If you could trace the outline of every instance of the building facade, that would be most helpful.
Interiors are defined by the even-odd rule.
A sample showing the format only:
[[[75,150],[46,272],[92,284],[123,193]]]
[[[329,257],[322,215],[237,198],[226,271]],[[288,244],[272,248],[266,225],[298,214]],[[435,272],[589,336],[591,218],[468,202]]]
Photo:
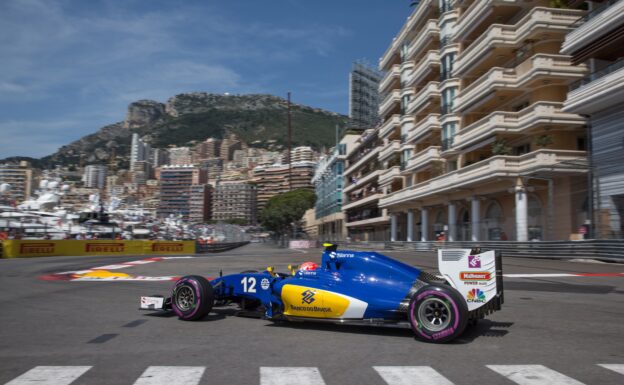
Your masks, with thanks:
[[[387,209],[379,209],[379,200],[386,194],[386,190],[382,189],[380,183],[385,183],[387,178],[383,179],[379,178],[385,173],[381,168],[379,157],[382,147],[378,135],[380,129],[368,129],[362,133],[348,153],[345,164],[342,208],[345,218],[348,236],[351,240],[360,241],[384,241],[388,239],[388,220]]]
[[[338,241],[343,240],[346,236],[346,230],[342,206],[344,179],[343,173],[348,152],[352,148],[359,136],[354,134],[347,134],[330,153],[321,158],[318,163],[312,181],[317,199],[314,210],[315,217],[313,218],[317,228],[313,233],[325,241]],[[312,223],[311,219],[306,219],[306,225]]]
[[[379,156],[384,172],[386,195],[379,200],[379,207],[388,211],[390,218],[390,239],[406,241],[443,239],[449,241],[473,240],[568,240],[586,220],[587,174],[585,119],[577,114],[564,111],[563,106],[569,85],[585,75],[586,67],[572,65],[571,57],[560,53],[561,45],[573,25],[584,13],[580,10],[550,7],[551,1],[470,1],[422,0],[416,7],[380,61],[380,68],[387,73],[379,85],[383,100],[380,105],[381,127],[378,134],[383,143]]]
[[[190,186],[189,213],[189,222],[194,223],[204,223],[212,218],[212,205],[213,189],[211,185],[207,184],[199,184]]]
[[[590,179],[593,187],[592,200],[587,204],[596,211],[592,214],[594,227],[590,235],[597,238],[624,238],[624,155],[624,131],[623,127],[624,117],[624,48],[624,1],[588,1],[589,9],[587,14],[575,23],[576,28],[568,33],[561,48],[561,54],[570,55],[575,64],[586,65],[589,69],[589,75],[571,85],[563,111],[588,116],[588,126],[592,172]],[[572,6],[580,6],[584,1],[567,1]]]
[[[30,198],[32,191],[32,184],[33,174],[32,169],[27,162],[20,162],[20,165],[8,164],[0,164],[0,184],[5,184],[9,185],[8,189],[4,192],[10,201],[15,201],[16,203],[20,203]]]
[[[85,188],[91,188],[106,189],[106,180],[108,171],[108,167],[105,165],[87,165],[85,168],[83,177],[84,183]]]
[[[257,219],[256,186],[248,181],[218,181],[214,190],[212,217],[213,220],[222,221],[236,219],[240,219],[245,221],[251,225],[256,225]]]
[[[380,100],[379,97],[379,85],[382,75],[378,70],[362,61],[356,61],[353,65],[349,77],[349,109],[350,127],[357,129],[365,129],[376,126],[379,122],[378,109]]]
[[[276,195],[301,188],[313,189],[312,180],[316,163],[307,161],[309,162],[293,162],[291,171],[288,164],[276,164],[265,166],[258,166],[253,169],[252,174],[252,180],[257,187],[257,208],[259,212],[265,207],[269,199]],[[290,175],[290,184],[289,181],[289,173]]]
[[[190,217],[190,209],[191,187],[195,185],[205,184],[207,182],[206,171],[197,167],[191,166],[172,166],[163,166],[160,171],[160,203],[157,212],[158,217],[168,217],[172,215],[175,217],[180,217],[185,221],[189,221]]]
[[[140,138],[138,134],[134,133],[132,136],[131,146],[130,163],[130,168],[132,169],[136,161],[145,161],[150,162],[151,148],[150,144],[144,141]]]

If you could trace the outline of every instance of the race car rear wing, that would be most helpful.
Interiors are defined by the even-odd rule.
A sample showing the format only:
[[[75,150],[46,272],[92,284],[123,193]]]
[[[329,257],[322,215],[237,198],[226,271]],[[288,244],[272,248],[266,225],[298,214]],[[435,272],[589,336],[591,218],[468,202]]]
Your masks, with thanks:
[[[500,252],[492,250],[486,251],[475,249],[439,249],[438,254],[438,261],[439,271],[449,284],[459,291],[466,301],[469,311],[479,318],[500,309],[504,301],[502,269],[502,258]]]

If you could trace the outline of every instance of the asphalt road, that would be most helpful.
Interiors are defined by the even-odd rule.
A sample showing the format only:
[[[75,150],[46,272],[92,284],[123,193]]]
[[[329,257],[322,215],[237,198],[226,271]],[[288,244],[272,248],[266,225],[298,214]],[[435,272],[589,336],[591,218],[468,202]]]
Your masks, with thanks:
[[[312,324],[292,324],[276,325],[264,320],[234,317],[234,308],[213,311],[203,322],[182,322],[175,317],[157,316],[137,310],[139,295],[167,294],[173,282],[77,282],[40,280],[41,276],[67,271],[83,270],[107,264],[143,259],[143,257],[62,257],[0,260],[0,383],[25,384],[194,384],[201,377],[201,384],[311,384],[467,384],[623,384],[624,349],[624,276],[505,278],[505,307],[466,332],[459,340],[443,345],[424,343],[414,339],[411,330]],[[320,259],[319,251],[304,252],[252,244],[226,253],[131,266],[118,270],[128,274],[154,277],[193,274],[216,276],[222,268],[224,274],[274,265],[283,272],[288,264]],[[586,273],[623,273],[624,264],[505,258],[504,265],[505,274]],[[430,255],[407,252],[390,252],[386,254],[414,265],[435,270],[436,260]],[[620,365],[606,368],[599,364]]]

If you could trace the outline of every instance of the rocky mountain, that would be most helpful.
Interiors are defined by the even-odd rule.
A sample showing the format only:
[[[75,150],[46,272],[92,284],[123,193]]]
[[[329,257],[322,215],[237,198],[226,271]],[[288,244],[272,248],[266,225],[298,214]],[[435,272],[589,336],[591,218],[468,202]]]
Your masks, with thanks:
[[[227,132],[235,133],[249,144],[255,143],[261,145],[269,140],[275,140],[279,144],[285,144],[287,136],[287,101],[278,97],[260,94],[246,95],[223,95],[204,93],[185,93],[170,98],[165,104],[150,100],[141,100],[130,104],[124,121],[102,127],[96,132],[64,146],[55,153],[40,160],[39,165],[50,166],[56,164],[71,165],[80,163],[80,157],[85,164],[108,162],[113,152],[123,162],[129,158],[131,137],[134,132],[148,139],[153,147],[164,148],[170,145],[184,146],[212,137],[221,138]],[[291,109],[293,136],[293,145],[309,145],[318,149],[324,146],[329,147],[333,145],[335,140],[335,128],[337,124],[344,127],[348,120],[346,116],[302,105],[292,104]]]

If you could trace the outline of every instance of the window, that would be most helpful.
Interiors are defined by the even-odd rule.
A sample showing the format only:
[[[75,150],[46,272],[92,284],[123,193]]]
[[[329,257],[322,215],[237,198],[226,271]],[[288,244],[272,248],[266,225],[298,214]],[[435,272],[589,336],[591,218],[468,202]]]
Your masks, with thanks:
[[[531,150],[530,142],[522,145],[514,147],[513,151],[514,155],[518,156],[521,155],[529,153]]]
[[[456,87],[451,87],[443,90],[442,95],[441,109],[441,113],[442,115],[452,113],[453,107],[456,91]]]
[[[441,64],[440,81],[443,81],[447,79],[451,78],[453,68],[453,64],[455,59],[455,53],[451,53],[443,56],[441,60]]]
[[[409,103],[410,99],[410,95],[408,94],[406,95],[404,95],[401,100],[401,114],[405,114],[405,113],[407,110]]]
[[[442,129],[442,149],[443,151],[447,150],[451,148],[453,143],[453,139],[455,135],[456,127],[456,123],[454,122],[449,122],[451,123],[447,123],[443,124]]]

